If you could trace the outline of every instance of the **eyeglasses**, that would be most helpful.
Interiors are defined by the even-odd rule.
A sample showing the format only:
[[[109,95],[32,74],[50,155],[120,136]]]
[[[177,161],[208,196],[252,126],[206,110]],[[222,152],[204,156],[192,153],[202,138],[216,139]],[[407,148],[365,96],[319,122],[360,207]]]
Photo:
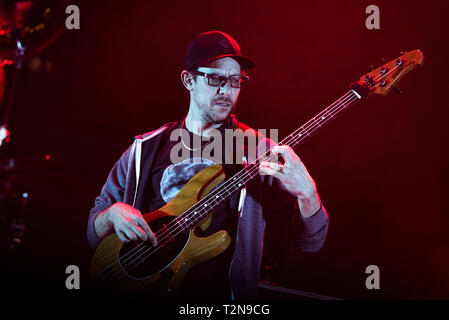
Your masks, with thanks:
[[[202,72],[197,70],[194,70],[191,72],[197,75],[206,77],[210,86],[212,86],[216,87],[220,86],[224,87],[229,80],[231,87],[236,88],[241,88],[245,86],[246,82],[250,81],[248,76],[238,75],[233,75],[228,77],[217,74],[210,74]]]

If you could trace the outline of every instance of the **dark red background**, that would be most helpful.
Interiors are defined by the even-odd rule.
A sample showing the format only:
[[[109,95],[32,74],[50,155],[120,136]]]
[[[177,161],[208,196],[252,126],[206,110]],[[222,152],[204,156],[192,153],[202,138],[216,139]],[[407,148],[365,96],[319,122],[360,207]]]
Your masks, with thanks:
[[[251,82],[241,93],[236,113],[241,121],[255,128],[278,128],[282,138],[301,125],[347,91],[349,84],[368,71],[370,65],[378,66],[398,56],[400,51],[421,49],[426,59],[424,67],[410,72],[400,83],[404,95],[375,96],[363,101],[300,148],[298,153],[314,178],[330,217],[330,228],[325,246],[319,254],[305,255],[278,248],[267,238],[265,261],[280,261],[273,277],[282,286],[341,298],[370,299],[422,299],[449,298],[448,197],[447,99],[448,75],[448,1],[319,1],[74,1],[81,9],[81,30],[67,30],[60,39],[38,56],[48,69],[32,71],[26,63],[20,75],[10,122],[12,140],[6,155],[34,165],[40,170],[18,176],[20,187],[30,193],[30,211],[25,218],[29,233],[25,243],[25,256],[8,258],[12,268],[3,277],[12,281],[17,293],[49,291],[65,293],[65,267],[70,264],[78,265],[82,272],[80,295],[87,290],[89,262],[92,252],[86,241],[86,226],[88,213],[111,167],[132,141],[134,136],[157,128],[166,122],[181,119],[187,112],[188,96],[180,81],[185,46],[197,33],[210,30],[223,30],[237,39],[244,53],[256,62],[257,68],[250,71]],[[380,268],[381,290],[367,290],[365,268],[372,263]],[[380,7],[380,30],[367,30],[365,8],[372,3]],[[41,161],[46,154],[52,155],[51,161]],[[274,237],[279,230],[273,227],[269,237]]]

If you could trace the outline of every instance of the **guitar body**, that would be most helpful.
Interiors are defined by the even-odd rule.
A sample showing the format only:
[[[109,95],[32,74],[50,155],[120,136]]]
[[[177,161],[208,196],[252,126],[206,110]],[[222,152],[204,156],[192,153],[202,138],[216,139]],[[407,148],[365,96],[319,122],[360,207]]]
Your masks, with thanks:
[[[162,246],[158,243],[157,247],[153,248],[146,242],[132,242],[124,243],[119,240],[118,236],[114,233],[105,237],[96,250],[92,259],[90,274],[95,285],[120,292],[133,291],[131,292],[142,291],[158,297],[174,295],[190,268],[197,264],[210,259],[222,253],[231,244],[231,239],[228,233],[223,230],[207,237],[200,236],[201,232],[207,229],[213,216],[209,215],[204,220],[199,222],[192,228],[173,237]],[[225,179],[225,171],[221,165],[214,165],[206,168],[196,174],[172,200],[160,209],[142,215],[154,233],[162,229],[169,223],[204,197],[216,186]],[[154,252],[142,261],[145,252]]]

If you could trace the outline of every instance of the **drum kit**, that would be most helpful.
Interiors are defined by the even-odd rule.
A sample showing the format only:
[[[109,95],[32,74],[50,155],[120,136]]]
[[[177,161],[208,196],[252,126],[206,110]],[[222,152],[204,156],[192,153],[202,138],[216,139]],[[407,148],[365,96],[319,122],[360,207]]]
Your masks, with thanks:
[[[7,147],[10,143],[11,135],[8,120],[13,103],[14,93],[18,75],[24,64],[29,58],[38,54],[60,37],[65,28],[65,9],[68,4],[62,0],[39,0],[31,1],[9,0],[0,0],[0,251],[13,251],[21,246],[27,230],[24,224],[24,216],[30,195],[19,188],[14,180],[15,175],[22,170],[15,158],[8,154]]]

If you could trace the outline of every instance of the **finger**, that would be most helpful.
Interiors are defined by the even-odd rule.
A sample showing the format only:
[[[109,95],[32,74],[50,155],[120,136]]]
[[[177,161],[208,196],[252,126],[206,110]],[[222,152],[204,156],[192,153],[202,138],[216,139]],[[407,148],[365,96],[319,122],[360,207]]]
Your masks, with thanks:
[[[124,232],[124,231],[121,230],[118,226],[114,226],[115,232],[120,241],[125,242],[129,242],[129,241]]]
[[[131,228],[124,226],[123,230],[122,228],[121,230],[130,241],[134,241],[138,240],[138,238],[137,236]]]
[[[154,234],[148,225],[146,221],[142,218],[143,219],[138,219],[138,223],[140,227],[142,227],[144,231],[148,237],[148,238],[154,247],[155,246],[157,245],[157,240]]]
[[[259,168],[262,174],[271,175],[278,178],[283,174],[280,171],[281,166],[279,164],[270,162],[261,162]]]
[[[120,241],[125,242],[130,242],[130,241],[126,236],[124,232],[119,230],[120,231],[116,231],[116,233]]]
[[[146,241],[148,238],[144,230],[140,227],[138,222],[139,220],[138,218],[134,218],[131,220],[126,220],[124,223],[125,227],[126,227],[133,231],[134,233],[138,238],[139,239],[143,241]]]
[[[272,153],[275,154],[281,154],[281,155],[284,160],[284,164],[289,168],[290,168],[294,167],[296,163],[295,162],[293,155],[297,156],[291,148],[292,147],[286,146],[275,146],[274,148],[273,146]]]
[[[269,168],[275,171],[279,171],[278,172],[282,171],[282,169],[283,165],[279,164],[280,163],[265,161],[263,161],[259,164],[263,167]]]
[[[148,240],[148,237],[144,230],[139,226],[137,225],[131,225],[130,227],[132,230],[140,240],[144,241]]]

